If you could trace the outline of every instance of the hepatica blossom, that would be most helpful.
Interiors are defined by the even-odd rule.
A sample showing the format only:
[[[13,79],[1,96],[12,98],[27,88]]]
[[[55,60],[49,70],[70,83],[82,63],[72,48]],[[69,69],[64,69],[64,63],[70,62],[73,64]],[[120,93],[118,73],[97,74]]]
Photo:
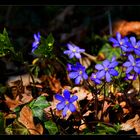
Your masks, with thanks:
[[[113,43],[113,47],[119,47],[125,52],[131,52],[133,50],[131,46],[130,48],[130,43],[128,38],[126,37],[122,38],[120,33],[118,31],[116,34],[116,39],[112,37],[108,39],[110,40],[109,41]]]
[[[130,40],[133,50],[134,51],[136,55],[140,56],[140,41],[136,42],[136,38],[134,37],[130,37]]]
[[[65,49],[64,54],[67,54],[68,55],[70,59],[74,57],[77,57],[75,58],[79,59],[81,58],[81,54],[79,53],[84,52],[85,52],[85,49],[82,49],[77,46],[73,44],[68,43],[67,46],[69,50],[66,50]]]
[[[133,55],[130,54],[128,57],[129,61],[126,62],[122,65],[125,67],[127,67],[126,72],[126,74],[130,73],[133,69],[136,73],[140,74],[140,59],[138,58],[139,59],[134,59]]]
[[[118,74],[118,71],[115,70],[115,68],[118,64],[118,63],[115,59],[115,57],[113,57],[111,61],[107,60],[105,60],[104,59],[103,64],[96,64],[95,67],[98,71],[97,78],[100,78],[98,79],[105,77],[106,81],[109,82],[111,81],[111,75],[114,76],[118,76],[119,72]]]
[[[82,79],[86,79],[84,80],[88,79],[88,76],[86,72],[86,68],[83,66],[78,62],[77,61],[76,65],[72,65],[71,68],[71,72],[69,74],[70,79],[75,79],[75,84],[79,84]]]
[[[57,105],[56,107],[58,110],[62,110],[62,114],[64,118],[65,117],[68,110],[72,111],[70,112],[75,112],[76,110],[76,108],[73,103],[74,102],[79,98],[75,95],[74,94],[71,98],[70,96],[70,92],[68,90],[64,90],[63,95],[64,96],[62,96],[58,94],[55,95],[55,98],[60,101]]]
[[[36,50],[40,42],[41,37],[39,31],[38,34],[34,34],[34,38],[35,40],[32,44],[32,52],[36,51],[35,50],[35,48]]]
[[[92,73],[91,78],[91,80],[95,82],[95,84],[100,84],[101,82],[100,78],[101,80],[101,78],[99,74],[97,73]]]
[[[131,74],[127,73],[125,79],[126,80],[136,80],[137,76],[139,75],[135,74]]]

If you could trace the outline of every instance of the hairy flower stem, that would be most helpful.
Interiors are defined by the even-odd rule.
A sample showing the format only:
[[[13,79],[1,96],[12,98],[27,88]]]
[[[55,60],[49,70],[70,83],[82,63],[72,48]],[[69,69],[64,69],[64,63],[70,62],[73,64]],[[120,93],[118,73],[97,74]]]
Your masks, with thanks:
[[[94,89],[93,85],[92,87],[88,81],[85,81],[86,85],[88,85],[88,87],[91,92],[93,97],[95,97],[94,105],[95,119],[96,120],[98,120],[98,115],[97,117],[98,109],[98,100],[97,96],[98,92],[97,94],[98,91],[96,85]],[[91,103],[90,100],[87,105]],[[84,107],[84,109],[85,109],[85,108]]]
[[[69,134],[65,131],[66,130],[62,128],[57,122],[52,110],[52,108],[50,108],[50,113],[51,111],[52,118],[56,125],[60,133],[66,135],[64,134]],[[61,130],[62,130],[62,131],[61,132]]]
[[[139,89],[138,94],[140,97],[140,75],[138,75],[139,85]]]
[[[86,120],[81,113],[81,112],[82,111],[78,112],[79,118],[84,121],[84,125],[85,123],[86,125],[89,129],[90,130],[92,131],[92,129],[88,122]]]
[[[104,87],[103,85],[104,95],[102,107],[101,114],[101,120],[103,120],[103,110],[105,101],[106,93],[106,82],[104,80]]]

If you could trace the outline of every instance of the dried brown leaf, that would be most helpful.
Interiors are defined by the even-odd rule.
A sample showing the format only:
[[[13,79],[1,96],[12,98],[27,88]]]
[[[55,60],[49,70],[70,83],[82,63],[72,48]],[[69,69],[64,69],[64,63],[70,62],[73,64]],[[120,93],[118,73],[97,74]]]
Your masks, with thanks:
[[[138,114],[136,114],[134,118],[131,119],[126,121],[126,122],[121,124],[121,130],[128,131],[132,130],[132,129],[136,128],[137,125],[135,124],[139,122],[139,118],[140,119]],[[137,129],[138,131],[138,128]]]
[[[140,35],[140,22],[138,21],[133,21],[119,20],[120,21],[116,21],[113,26],[113,36],[114,34],[115,36],[116,32],[120,32],[122,36],[125,36],[131,34],[129,33],[133,33],[137,35]]]
[[[32,111],[28,106],[24,106],[20,112],[20,117],[19,115],[18,121],[21,123],[29,130],[30,134],[34,135],[43,134],[43,128],[41,124],[39,124],[35,125],[34,123]]]
[[[5,100],[6,105],[10,108],[9,109],[13,111],[14,109],[20,105],[30,102],[33,98],[31,94],[22,94],[22,96],[21,100],[19,95],[14,99],[9,98],[6,94],[5,96],[4,94]]]

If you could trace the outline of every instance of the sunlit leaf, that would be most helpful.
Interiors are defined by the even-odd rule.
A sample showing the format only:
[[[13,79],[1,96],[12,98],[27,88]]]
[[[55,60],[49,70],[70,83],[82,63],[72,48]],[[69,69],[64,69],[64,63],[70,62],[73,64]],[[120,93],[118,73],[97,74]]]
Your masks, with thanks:
[[[47,121],[43,124],[45,124],[45,127],[48,131],[50,135],[55,135],[58,131],[58,129],[56,125],[53,121],[49,120],[50,121]]]
[[[44,96],[39,96],[37,99],[32,101],[29,105],[30,106],[32,111],[33,111],[33,115],[36,117],[38,117],[41,121],[43,118],[43,114],[44,108],[46,108],[50,106],[50,104],[47,100],[46,102],[46,97]]]

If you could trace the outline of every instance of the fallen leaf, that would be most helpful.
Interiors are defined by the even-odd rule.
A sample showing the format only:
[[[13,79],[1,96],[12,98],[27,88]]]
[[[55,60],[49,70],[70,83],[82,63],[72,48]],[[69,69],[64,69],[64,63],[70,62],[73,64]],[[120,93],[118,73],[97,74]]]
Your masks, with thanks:
[[[72,93],[74,93],[74,95],[78,96],[78,100],[76,101],[80,101],[85,99],[90,92],[84,88],[82,87],[75,87],[73,88],[72,89]]]
[[[121,124],[121,130],[128,131],[132,130],[133,129],[137,126],[136,123],[138,123],[140,119],[138,114],[136,114],[134,118],[128,120],[124,123]],[[138,131],[138,128],[137,129]]]
[[[121,101],[123,102],[120,102],[120,105],[123,109],[126,105],[126,102],[125,101]]]
[[[35,135],[43,134],[43,129],[42,125],[38,123],[36,126],[34,123],[32,111],[28,106],[24,106],[20,112],[20,117],[19,115],[18,121],[22,124],[29,130],[30,134]]]
[[[13,111],[14,109],[20,105],[30,102],[33,98],[31,94],[22,94],[22,96],[21,100],[19,95],[14,99],[9,98],[6,94],[5,96],[4,94],[5,100],[6,105],[10,108],[9,109]]]
[[[6,105],[10,108],[9,109],[13,111],[16,107],[22,104],[22,101],[19,100],[19,95],[15,98],[17,99],[13,99],[9,98],[6,94],[5,96],[4,94],[5,100]]]
[[[140,35],[140,22],[138,21],[129,21],[123,20],[120,20],[116,21],[113,25],[113,35],[116,35],[116,32],[120,32],[122,36],[125,36],[130,34],[133,33],[137,35]]]

